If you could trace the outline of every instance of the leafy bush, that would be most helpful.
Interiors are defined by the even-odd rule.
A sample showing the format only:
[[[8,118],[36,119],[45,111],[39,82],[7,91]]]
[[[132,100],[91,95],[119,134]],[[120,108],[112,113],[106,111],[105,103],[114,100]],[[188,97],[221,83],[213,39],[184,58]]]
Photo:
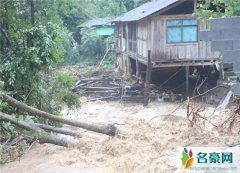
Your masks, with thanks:
[[[88,62],[94,63],[98,61],[97,60],[103,56],[106,50],[106,44],[104,40],[101,36],[98,36],[94,30],[90,28],[87,28],[82,38],[81,44],[78,49],[79,49],[80,58],[81,62],[88,59]]]
[[[76,108],[80,106],[79,96],[71,91],[71,87],[76,83],[77,79],[78,78],[74,76],[70,73],[66,71],[62,71],[64,72],[56,72],[52,74],[52,76],[47,76],[43,77],[43,78],[36,89],[31,95],[32,96],[28,98],[28,102],[31,102],[36,104],[35,107],[37,107],[42,110],[52,113],[56,115],[59,115],[63,105],[67,104],[69,108]],[[55,77],[57,78],[52,77],[53,75],[58,77]],[[32,101],[31,99],[33,99],[33,102]]]
[[[2,132],[1,132],[3,136],[3,133],[5,137],[9,138],[10,137],[17,136],[18,133],[15,127],[16,126],[14,126],[9,122],[3,122],[1,125]]]
[[[79,96],[71,91],[71,87],[77,82],[77,77],[72,75],[72,74],[66,71],[59,73],[57,78],[55,82],[53,84],[53,90],[54,98],[61,104],[65,103],[67,104],[69,108],[76,108],[80,106]]]
[[[78,49],[74,47],[69,47],[69,48],[66,54],[65,58],[65,62],[68,64],[74,65],[80,62],[80,55]]]
[[[112,69],[115,67],[115,54],[116,53],[110,52],[105,60],[103,64],[104,64],[105,67]]]
[[[4,89],[11,91],[21,91],[21,95],[26,95],[32,89],[34,84],[39,82],[39,71],[44,70],[50,68],[53,62],[58,62],[62,61],[65,52],[64,44],[67,44],[68,40],[68,34],[61,30],[57,25],[48,22],[48,26],[39,25],[35,27],[28,29],[20,30],[18,34],[22,36],[16,46],[16,50],[12,56],[7,59],[0,70],[0,80],[4,81],[5,86]],[[0,60],[3,55],[0,54]],[[28,40],[31,38],[31,41]]]
[[[213,0],[215,1],[211,1],[201,4],[199,2],[199,9],[198,7],[194,15],[204,20],[206,20],[210,18],[226,17],[233,16],[240,16],[240,0]],[[209,8],[213,6],[215,6],[215,9],[211,9]]]
[[[11,162],[17,159],[22,155],[23,155],[28,148],[29,148],[28,144],[23,141],[23,142],[18,143],[18,145],[16,146],[10,146],[5,143],[0,144],[0,156],[1,154],[0,160],[0,164],[4,164],[10,162]]]
[[[56,78],[49,76],[42,77],[41,82],[38,83],[38,86],[34,85],[31,92],[28,96],[24,97],[23,96],[23,100],[30,105],[37,108],[54,114],[59,115],[63,105],[66,104],[69,108],[73,109],[79,107],[80,105],[79,95],[71,91],[71,87],[76,83],[77,77],[66,71],[62,72],[58,72]],[[0,99],[0,111],[2,111],[11,114],[16,114],[18,119],[18,120],[22,120],[30,123],[37,122],[44,123],[45,119],[33,116],[31,116],[24,112],[20,111],[8,106],[8,105]],[[0,139],[0,142],[9,138],[14,138],[20,134],[25,135],[25,131],[19,131],[15,126],[10,123],[3,122],[1,124],[2,134],[4,137],[4,139]],[[53,121],[49,121],[48,124],[56,126],[61,126],[61,124]]]
[[[68,64],[72,64],[91,65],[95,65],[98,61],[104,54],[106,50],[106,43],[103,37],[97,35],[95,31],[91,28],[89,28],[85,30],[85,31],[81,41],[81,44],[76,47],[69,47],[67,52],[66,55],[65,62]]]
[[[6,106],[7,108],[7,104],[1,100],[0,101],[0,111],[2,111]]]

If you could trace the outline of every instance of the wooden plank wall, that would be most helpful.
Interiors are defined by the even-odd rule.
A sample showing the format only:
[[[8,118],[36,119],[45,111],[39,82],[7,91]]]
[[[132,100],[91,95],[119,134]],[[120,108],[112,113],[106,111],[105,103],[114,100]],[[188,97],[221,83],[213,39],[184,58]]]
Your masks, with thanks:
[[[115,39],[115,48],[119,50],[122,50],[120,49],[121,47],[121,42],[122,36],[121,38],[122,32],[122,25],[123,24],[119,23],[115,25],[114,35]]]
[[[138,22],[137,36],[138,54],[144,57],[147,57],[147,50],[151,50],[152,54],[152,61],[160,61],[183,60],[203,60],[215,58],[219,58],[220,54],[217,52],[212,52],[210,42],[201,41],[192,43],[187,43],[167,44],[167,32],[166,21],[169,19],[190,19],[193,17],[190,15],[181,15],[175,16],[158,16],[146,19]],[[200,30],[207,30],[207,25],[201,22],[199,26]]]
[[[122,37],[121,36],[122,40],[122,51],[125,52],[127,51],[127,34],[126,34],[126,38],[123,38],[124,31],[125,29],[125,33],[127,33],[127,25],[123,25],[122,23],[121,27]]]
[[[138,23],[137,32],[137,36],[138,54],[139,55],[146,57],[147,57],[147,35],[148,31],[147,28],[148,30],[147,25],[149,24],[145,21]]]

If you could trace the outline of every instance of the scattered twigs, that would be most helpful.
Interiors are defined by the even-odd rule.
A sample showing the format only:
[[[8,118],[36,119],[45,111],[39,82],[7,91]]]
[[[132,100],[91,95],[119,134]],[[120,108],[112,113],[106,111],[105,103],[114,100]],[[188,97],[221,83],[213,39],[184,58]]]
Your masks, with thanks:
[[[219,127],[213,123],[208,119],[204,116],[203,116],[200,114],[206,110],[206,109],[203,105],[203,104],[198,105],[194,105],[194,102],[190,102],[189,98],[187,104],[187,118],[190,123],[192,127],[197,124],[199,118],[204,120],[206,121],[213,126],[217,128]]]
[[[237,105],[239,106],[228,115],[231,115],[220,124],[216,124],[212,122],[210,118],[206,118],[207,112],[205,109],[203,102],[202,104],[196,104],[191,100],[189,100],[187,104],[187,118],[190,123],[192,127],[198,125],[200,126],[199,121],[201,119],[210,124],[218,130],[223,131],[223,128],[225,132],[232,133],[238,133],[238,136],[239,134],[239,130],[238,132],[235,130],[236,126],[240,123],[240,105]],[[240,143],[236,143],[238,144],[227,144],[225,145],[231,147],[240,145]],[[208,117],[209,117],[213,116],[217,108],[216,107],[211,115],[208,114]],[[236,131],[233,131],[234,130]]]
[[[220,85],[218,86],[217,86],[206,91],[198,95],[191,97],[190,100],[192,100],[200,97],[205,95],[214,90],[221,87],[225,88],[229,88],[228,87],[224,85]]]
[[[217,86],[211,89],[206,91],[203,93],[199,93],[199,95],[197,95],[187,99],[187,100],[183,102],[177,106],[176,107],[172,112],[168,113],[167,114],[168,115],[172,115],[174,113],[180,108],[185,105],[187,106],[187,119],[191,121],[193,123],[194,123],[196,116],[197,113],[197,116],[203,119],[207,119],[205,117],[200,115],[198,112],[200,110],[194,110],[193,107],[193,100],[200,97],[205,95],[214,90],[220,87],[227,88],[229,88],[223,85],[218,85],[220,86]],[[154,117],[150,120],[154,120],[153,119],[161,117],[163,115],[158,115]],[[194,115],[195,116],[190,118],[190,115],[194,113],[192,112],[195,111]],[[165,115],[166,115],[166,114],[162,114]],[[208,121],[210,122],[209,119]],[[191,107],[190,105],[191,103]],[[216,126],[215,124],[214,126]]]
[[[183,102],[174,108],[173,111],[170,112],[170,113],[154,116],[156,117],[151,118],[151,120],[158,118],[164,115],[170,116],[175,113],[175,112],[186,104],[187,104],[185,100],[184,102]]]
[[[233,127],[236,123],[240,121],[240,107],[238,104],[238,107],[234,110],[229,118],[227,118],[222,124],[218,125],[222,128],[225,126],[227,126],[227,127],[230,131],[231,133],[233,128]]]
[[[200,112],[202,112],[206,109],[204,107],[200,107],[196,108],[193,107],[189,101],[188,103],[188,111],[187,118],[190,123],[192,127],[196,124],[197,124],[197,118],[200,117],[202,118],[202,115],[201,117]]]

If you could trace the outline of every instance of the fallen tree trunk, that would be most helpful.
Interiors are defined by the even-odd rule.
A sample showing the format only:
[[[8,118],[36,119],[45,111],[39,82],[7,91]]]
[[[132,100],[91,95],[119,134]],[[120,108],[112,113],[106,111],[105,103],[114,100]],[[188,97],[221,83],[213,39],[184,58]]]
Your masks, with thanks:
[[[55,127],[47,125],[36,123],[32,124],[43,129],[49,131],[62,134],[71,136],[76,137],[81,137],[81,135],[79,133],[69,130]]]
[[[57,145],[66,147],[71,146],[73,146],[74,143],[72,142],[67,141],[67,140],[54,135],[52,135],[46,132],[42,129],[36,126],[32,125],[29,124],[23,121],[19,121],[15,118],[12,118],[10,115],[0,112],[0,120],[10,122],[14,124],[19,127],[29,131],[33,132],[33,137],[37,137],[39,139],[39,143],[48,143]]]
[[[36,116],[39,116],[43,118],[55,121],[74,126],[82,128],[88,130],[112,136],[116,135],[115,134],[117,129],[116,128],[114,125],[103,125],[91,124],[78,121],[70,120],[65,118],[59,117],[49,113],[42,111],[27,105],[9,96],[5,95],[3,95],[3,100],[7,102],[9,104],[20,109],[32,114]]]

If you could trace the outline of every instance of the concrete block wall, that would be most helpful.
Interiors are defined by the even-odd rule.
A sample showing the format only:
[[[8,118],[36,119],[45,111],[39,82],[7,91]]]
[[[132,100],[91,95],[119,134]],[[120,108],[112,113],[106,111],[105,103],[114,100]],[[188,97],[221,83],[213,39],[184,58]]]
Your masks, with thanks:
[[[215,19],[210,20],[210,30],[208,31],[203,31],[199,33],[199,39],[203,41],[211,41],[211,50],[214,51],[218,51],[222,54],[224,62],[231,63],[233,63],[234,68],[234,72],[240,76],[240,17],[231,17],[227,18],[223,18]]]

